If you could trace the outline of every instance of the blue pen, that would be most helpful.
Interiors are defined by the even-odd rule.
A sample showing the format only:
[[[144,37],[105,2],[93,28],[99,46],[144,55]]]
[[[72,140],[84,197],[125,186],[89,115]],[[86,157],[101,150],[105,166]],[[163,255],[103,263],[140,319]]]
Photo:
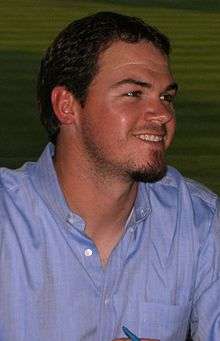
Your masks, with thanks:
[[[128,338],[132,341],[141,341],[141,339],[139,338],[128,329],[128,328],[124,326],[122,327],[123,331]]]

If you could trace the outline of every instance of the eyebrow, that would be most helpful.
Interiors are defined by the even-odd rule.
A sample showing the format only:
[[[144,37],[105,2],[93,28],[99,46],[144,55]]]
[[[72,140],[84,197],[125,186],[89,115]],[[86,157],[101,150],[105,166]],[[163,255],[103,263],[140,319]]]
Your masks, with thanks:
[[[115,88],[121,85],[126,84],[133,84],[138,85],[145,88],[150,88],[153,86],[150,83],[139,80],[138,80],[131,78],[127,78],[122,80],[121,80],[117,82],[112,85],[112,88]],[[173,90],[177,92],[178,90],[178,84],[176,82],[172,82],[171,84],[167,86],[163,92],[165,91],[169,91]]]
[[[133,84],[148,88],[150,88],[152,85],[149,83],[143,81],[130,78],[126,78],[126,79],[121,80],[113,84],[112,87],[113,88],[117,87],[124,84]]]
[[[176,93],[178,91],[178,87],[179,88],[177,83],[175,82],[174,82],[169,85],[168,86],[165,90],[165,91],[169,91],[174,90]]]

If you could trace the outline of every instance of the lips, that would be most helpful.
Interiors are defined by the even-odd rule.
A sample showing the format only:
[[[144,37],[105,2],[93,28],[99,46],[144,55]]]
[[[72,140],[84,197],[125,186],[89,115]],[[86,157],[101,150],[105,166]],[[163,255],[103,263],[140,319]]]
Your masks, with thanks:
[[[136,135],[136,137],[144,141],[155,142],[160,142],[164,140],[164,136],[152,134],[139,134],[141,135]]]
[[[152,131],[147,133],[142,132],[134,134],[134,136],[140,140],[145,142],[156,143],[161,143],[165,142],[166,138],[166,136],[165,132],[159,131]]]

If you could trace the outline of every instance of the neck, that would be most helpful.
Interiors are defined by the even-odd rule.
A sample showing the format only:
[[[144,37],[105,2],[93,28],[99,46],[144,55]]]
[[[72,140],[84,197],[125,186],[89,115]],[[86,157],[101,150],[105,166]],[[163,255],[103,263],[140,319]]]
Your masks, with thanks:
[[[81,155],[77,149],[71,148],[63,148],[63,144],[59,143],[56,149],[55,159],[54,162],[59,182],[69,207],[83,218],[87,226],[86,231],[91,236],[94,234],[108,231],[116,226],[121,230],[123,228],[133,206],[137,190],[137,183],[125,181],[121,178],[112,177],[103,177],[103,174],[99,174]]]

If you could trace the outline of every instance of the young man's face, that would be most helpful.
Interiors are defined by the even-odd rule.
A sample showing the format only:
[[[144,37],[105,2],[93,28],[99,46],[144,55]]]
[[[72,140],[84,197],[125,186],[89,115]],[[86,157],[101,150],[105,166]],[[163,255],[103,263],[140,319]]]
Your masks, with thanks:
[[[170,72],[167,58],[150,43],[143,42],[133,44],[120,41],[113,43],[99,58],[99,69],[89,88],[88,94],[80,120],[80,138],[85,154],[103,174],[111,176],[120,176],[130,179],[149,181],[156,180],[162,177],[166,171],[165,152],[172,142],[175,130],[175,121],[173,103],[176,92],[176,85]]]

